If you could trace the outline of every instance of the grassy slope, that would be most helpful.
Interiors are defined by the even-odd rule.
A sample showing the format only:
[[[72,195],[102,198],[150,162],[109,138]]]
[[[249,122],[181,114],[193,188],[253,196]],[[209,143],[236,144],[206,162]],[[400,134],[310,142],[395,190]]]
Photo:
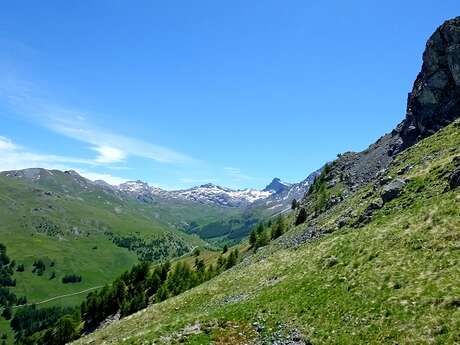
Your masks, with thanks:
[[[399,343],[410,344],[454,344],[460,342],[460,267],[460,190],[446,191],[446,173],[452,169],[452,157],[460,155],[460,130],[457,122],[418,144],[398,157],[388,174],[393,175],[410,163],[415,167],[403,175],[409,182],[402,196],[388,203],[374,214],[371,222],[358,229],[344,228],[318,240],[295,248],[282,248],[283,238],[231,270],[192,290],[142,311],[76,342],[78,344],[95,344],[110,343],[137,344],[152,340],[168,343],[178,340],[187,343],[203,344],[212,341],[219,343],[250,343],[260,339],[270,340],[275,331],[287,333],[296,328],[313,344]],[[363,210],[372,198],[366,196],[371,186],[365,186],[319,220],[319,224],[329,224],[342,215]],[[205,332],[185,336],[183,328],[200,321]],[[293,236],[303,231],[301,226],[292,230],[283,237]],[[260,334],[256,332],[253,321],[264,327]]]
[[[115,246],[103,233],[107,229],[118,234],[137,233],[140,237],[153,235],[161,237],[171,232],[166,226],[126,210],[120,214],[114,211],[112,206],[107,206],[101,201],[86,198],[82,200],[70,198],[50,196],[43,196],[42,192],[35,190],[27,184],[2,178],[0,182],[1,195],[0,226],[1,240],[7,247],[10,258],[26,265],[26,272],[14,274],[19,286],[13,290],[19,295],[26,295],[31,302],[109,282],[122,271],[132,266],[137,260],[136,255],[126,249]],[[52,236],[35,232],[32,225],[35,219],[39,219],[43,216],[58,226],[63,234]],[[65,273],[74,273],[83,274],[83,283],[64,285],[59,280]],[[32,273],[32,262],[37,259],[44,259],[48,266],[42,278]],[[48,279],[52,271],[56,271],[57,279],[52,281]],[[191,243],[202,243],[198,240],[189,237]],[[79,234],[72,233],[74,227],[78,228]],[[54,269],[48,265],[51,261],[55,262]],[[184,237],[181,233],[176,236]]]
[[[18,285],[12,289],[18,297],[26,295],[29,302],[37,302],[53,297],[76,292],[92,287],[112,282],[114,278],[138,261],[136,254],[124,248],[117,247],[104,233],[107,229],[116,234],[135,234],[142,238],[162,237],[171,233],[185,242],[191,247],[204,246],[205,242],[193,236],[186,235],[157,220],[147,211],[135,207],[134,202],[120,200],[113,196],[100,192],[77,193],[76,189],[67,194],[59,190],[47,195],[44,191],[57,189],[46,185],[39,186],[23,181],[0,176],[0,242],[7,246],[8,255],[18,263],[25,265],[25,272],[15,272],[14,276]],[[59,229],[60,233],[51,235],[37,232],[33,226],[44,218]],[[42,306],[61,305],[77,305],[84,299],[86,294],[81,294],[53,301]],[[32,273],[32,263],[38,259],[44,260],[47,267],[42,277]],[[60,279],[70,273],[82,274],[83,282],[75,284],[63,284]],[[0,317],[0,333],[5,331],[6,324]],[[49,279],[53,270],[57,276],[54,280]],[[49,265],[54,260],[54,268]]]

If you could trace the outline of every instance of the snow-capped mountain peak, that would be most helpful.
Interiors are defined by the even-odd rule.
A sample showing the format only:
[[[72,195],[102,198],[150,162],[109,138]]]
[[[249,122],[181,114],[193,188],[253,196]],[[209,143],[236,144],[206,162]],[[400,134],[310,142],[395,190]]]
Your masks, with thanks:
[[[275,177],[271,182],[271,183],[264,188],[263,191],[269,191],[273,193],[279,193],[284,191],[288,189],[292,186],[292,184],[283,182],[278,178]]]
[[[245,189],[237,190],[217,185],[213,183],[209,183],[187,189],[169,191],[153,187],[142,181],[131,181],[121,184],[115,188],[119,191],[127,194],[141,201],[147,202],[165,200],[171,200],[195,202],[205,204],[227,207],[242,207],[265,204],[267,206],[283,209],[289,206],[293,198],[301,198],[317,173],[317,171],[300,183],[292,184],[281,181],[279,178],[274,178],[263,190],[251,189]]]
[[[142,180],[138,180],[136,181],[129,181],[121,184],[117,186],[119,190],[130,193],[136,193],[144,191],[149,191],[151,187],[145,182],[141,181]]]
[[[195,187],[185,190],[174,191],[176,197],[206,203],[213,203],[225,206],[235,207],[253,203],[253,202],[267,197],[271,195],[271,192],[254,190],[254,189],[235,190],[228,188],[212,184],[206,184],[198,187]]]
[[[149,201],[162,199],[179,200],[197,202],[205,204],[214,204],[219,206],[234,207],[246,206],[260,200],[267,198],[272,195],[274,191],[265,190],[261,191],[253,189],[236,190],[210,183],[205,184],[187,189],[168,191],[158,188],[150,186],[145,182],[139,180],[126,182],[115,187],[120,192],[125,193],[142,201]]]

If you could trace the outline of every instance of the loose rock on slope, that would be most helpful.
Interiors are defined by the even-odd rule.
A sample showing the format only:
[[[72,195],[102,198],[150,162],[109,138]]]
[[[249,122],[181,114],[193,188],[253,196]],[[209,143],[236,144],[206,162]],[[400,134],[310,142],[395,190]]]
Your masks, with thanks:
[[[406,183],[404,180],[400,179],[395,179],[383,187],[381,197],[384,203],[388,202],[398,197],[401,193]]]

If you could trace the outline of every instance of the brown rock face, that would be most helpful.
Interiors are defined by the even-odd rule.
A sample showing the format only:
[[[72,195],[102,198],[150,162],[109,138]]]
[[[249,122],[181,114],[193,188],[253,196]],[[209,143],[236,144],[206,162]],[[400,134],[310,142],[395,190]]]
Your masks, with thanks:
[[[427,42],[425,51],[423,55],[423,62],[422,69],[414,83],[413,90],[409,95],[406,116],[405,120],[397,127],[393,134],[399,134],[401,140],[395,151],[399,151],[410,146],[419,140],[433,133],[447,125],[460,116],[460,16],[447,21],[437,29]]]

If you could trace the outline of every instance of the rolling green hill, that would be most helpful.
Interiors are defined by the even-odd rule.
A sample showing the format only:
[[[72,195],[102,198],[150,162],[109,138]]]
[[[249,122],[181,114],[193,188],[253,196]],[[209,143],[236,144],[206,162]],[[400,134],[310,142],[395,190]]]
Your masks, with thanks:
[[[90,181],[73,171],[48,170],[36,168],[0,173],[0,243],[6,245],[10,257],[19,265],[25,267],[22,272],[14,270],[15,287],[8,287],[18,298],[24,296],[29,304],[37,303],[39,307],[79,305],[88,292],[108,283],[140,260],[158,262],[179,257],[198,247],[215,250],[215,243],[223,244],[229,241],[237,241],[246,235],[250,228],[256,221],[252,212],[246,221],[242,221],[243,208],[223,207],[184,200],[153,199],[145,202],[102,183]],[[64,284],[61,278],[74,274],[82,277],[81,282]],[[7,323],[3,318],[0,324],[0,332],[10,332]],[[39,260],[46,267],[38,273],[34,265]],[[238,234],[229,237],[233,230]]]
[[[69,193],[58,192],[46,185],[0,176],[0,231],[2,242],[7,246],[9,255],[19,264],[24,264],[26,271],[16,273],[17,286],[13,289],[17,295],[26,295],[31,303],[58,295],[110,282],[116,276],[140,259],[160,260],[182,255],[198,245],[205,246],[204,242],[196,237],[186,235],[151,217],[148,213],[137,210],[133,205],[101,191],[80,193],[73,191]],[[82,284],[64,285],[59,281],[65,273],[79,273],[83,275]],[[32,262],[42,258],[47,267],[42,277],[32,273]],[[53,271],[56,275],[56,279],[48,279]],[[54,266],[50,267],[52,261]]]
[[[24,272],[14,272],[13,277],[16,281],[16,286],[9,289],[18,297],[26,296],[28,303],[37,303],[59,296],[72,294],[109,283],[117,276],[140,260],[160,261],[180,256],[189,252],[196,246],[207,247],[207,243],[195,236],[185,234],[154,214],[159,211],[152,204],[148,207],[139,207],[139,203],[133,200],[122,198],[110,191],[91,184],[84,178],[58,171],[49,171],[41,169],[41,174],[46,177],[35,180],[0,175],[0,242],[6,245],[10,257],[15,260],[16,265],[24,265]],[[77,305],[85,298],[86,292],[47,302],[42,306],[61,305]],[[62,284],[62,278],[69,274],[77,274],[82,276],[82,281],[74,284]],[[199,211],[176,204],[175,208],[170,208],[170,217],[176,212],[181,212],[181,208],[190,211],[182,213],[191,216]],[[45,269],[41,274],[34,272],[33,263],[38,260],[44,261]],[[203,211],[197,221],[205,222],[207,217],[212,218],[216,213]],[[1,327],[0,332],[7,328]]]

